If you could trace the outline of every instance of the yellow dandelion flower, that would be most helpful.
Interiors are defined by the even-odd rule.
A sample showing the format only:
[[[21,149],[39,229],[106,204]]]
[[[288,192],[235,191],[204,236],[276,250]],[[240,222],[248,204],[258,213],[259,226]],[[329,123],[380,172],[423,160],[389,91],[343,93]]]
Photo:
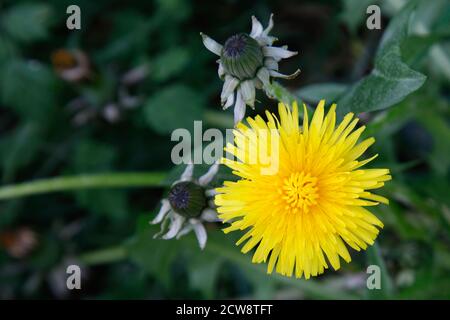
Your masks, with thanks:
[[[292,110],[284,104],[279,103],[279,118],[266,111],[267,122],[261,117],[247,118],[248,126],[240,123],[234,131],[234,144],[228,144],[224,150],[238,159],[222,159],[223,163],[232,169],[234,174],[242,178],[236,182],[226,181],[223,187],[217,189],[215,200],[220,218],[232,224],[223,231],[247,230],[245,234],[236,244],[246,242],[242,249],[243,254],[256,247],[252,263],[268,262],[268,274],[274,270],[283,275],[309,278],[323,273],[329,262],[335,270],[340,269],[340,257],[347,262],[352,261],[346,245],[356,250],[365,249],[374,242],[383,223],[365,207],[389,202],[385,197],[373,194],[371,190],[382,187],[391,177],[388,169],[360,169],[378,155],[364,160],[357,160],[375,141],[372,137],[357,144],[359,138],[365,127],[354,130],[359,120],[351,113],[347,114],[340,124],[336,124],[336,105],[332,105],[327,115],[324,115],[324,103],[323,99],[317,107],[310,123],[305,105],[303,127],[299,125],[297,104],[293,103]],[[262,170],[268,166],[255,158],[262,150],[278,161],[278,169],[268,174]],[[279,140],[279,147],[274,151],[266,145],[273,142]],[[262,134],[269,131],[276,134]]]

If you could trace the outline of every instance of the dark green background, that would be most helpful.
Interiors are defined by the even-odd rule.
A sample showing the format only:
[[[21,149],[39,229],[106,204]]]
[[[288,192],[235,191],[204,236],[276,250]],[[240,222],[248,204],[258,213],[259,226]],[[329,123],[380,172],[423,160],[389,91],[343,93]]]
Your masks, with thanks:
[[[265,26],[271,12],[275,14],[274,36],[300,54],[281,63],[281,72],[290,73],[298,67],[303,71],[297,79],[282,83],[291,93],[278,86],[275,91],[281,100],[298,99],[313,105],[321,98],[338,102],[339,113],[355,111],[368,126],[365,134],[376,136],[377,142],[367,154],[381,154],[373,165],[392,169],[393,179],[382,192],[392,202],[373,209],[385,224],[375,247],[366,252],[351,252],[353,261],[337,272],[329,271],[319,278],[306,281],[266,275],[264,266],[250,264],[250,255],[242,255],[232,242],[234,236],[225,237],[216,225],[208,226],[209,241],[204,252],[200,251],[192,234],[178,241],[152,240],[157,228],[147,225],[158,208],[158,202],[165,192],[164,188],[93,190],[44,195],[0,202],[0,234],[11,233],[24,226],[33,229],[39,239],[36,248],[22,258],[11,257],[4,244],[0,249],[0,298],[146,298],[291,298],[295,299],[390,298],[411,299],[450,298],[450,190],[449,186],[450,144],[449,112],[450,54],[450,3],[444,0],[428,1],[378,1],[354,0],[332,1],[199,1],[177,0],[131,1],[7,1],[0,2],[0,180],[3,185],[53,176],[120,171],[172,171],[170,132],[179,127],[193,129],[193,119],[202,119],[204,126],[224,129],[232,125],[232,110],[222,112],[218,101],[222,83],[217,76],[216,57],[203,47],[199,32],[204,32],[222,43],[232,34],[251,31],[250,15],[256,15]],[[80,96],[89,101],[91,110],[100,110],[108,103],[117,101],[119,80],[126,71],[141,65],[148,66],[148,76],[132,90],[142,99],[136,109],[124,111],[119,122],[109,123],[99,116],[81,126],[73,125],[73,113],[67,107],[70,101]],[[61,48],[83,50],[91,61],[92,77],[77,83],[69,83],[58,77],[51,62],[51,54]],[[65,288],[65,268],[70,262],[83,264],[82,291],[68,292]],[[367,291],[365,284],[367,266],[374,263],[383,266],[383,289],[378,291]],[[368,30],[365,26],[367,4],[378,3],[382,10],[382,30]],[[82,30],[70,31],[66,28],[66,7],[78,3],[82,13]],[[276,108],[276,101],[265,98],[259,91],[256,111],[249,111],[251,115]]]

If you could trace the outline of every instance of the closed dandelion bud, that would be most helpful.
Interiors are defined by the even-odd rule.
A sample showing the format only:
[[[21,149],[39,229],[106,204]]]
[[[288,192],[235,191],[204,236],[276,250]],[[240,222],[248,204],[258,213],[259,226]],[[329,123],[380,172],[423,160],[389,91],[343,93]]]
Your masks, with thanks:
[[[245,117],[246,105],[254,109],[255,97],[255,89],[262,89],[271,98],[271,79],[274,78],[294,79],[301,71],[297,69],[294,73],[285,75],[279,72],[279,62],[284,59],[294,56],[297,52],[288,50],[287,46],[277,47],[272,45],[277,39],[269,34],[274,25],[273,20],[273,15],[271,15],[267,27],[263,28],[262,24],[253,15],[252,20],[252,28],[250,34],[242,33],[234,35],[227,39],[223,46],[205,34],[200,33],[203,43],[208,50],[220,57],[217,61],[218,63],[218,75],[224,82],[223,88],[220,96],[223,109],[226,109],[234,105],[234,115],[235,125],[241,121]]]
[[[205,247],[207,239],[207,233],[203,223],[210,222],[218,222],[217,213],[211,199],[216,193],[213,189],[207,187],[211,183],[219,168],[218,162],[210,167],[206,173],[197,179],[193,179],[193,165],[189,164],[179,179],[172,186],[166,199],[162,199],[161,203],[161,207],[156,217],[149,223],[154,224],[161,224],[161,231],[154,236],[157,238],[168,239],[179,238],[191,231],[194,231],[201,249]]]
[[[170,189],[168,197],[169,202],[173,210],[179,214],[187,218],[194,218],[200,216],[203,210],[207,205],[207,200],[205,196],[205,189],[201,186],[193,182],[189,181],[185,181],[177,183]]]
[[[264,56],[258,42],[245,33],[241,33],[230,37],[225,43],[221,56],[221,60],[227,73],[241,80],[254,78],[257,72],[263,65]]]

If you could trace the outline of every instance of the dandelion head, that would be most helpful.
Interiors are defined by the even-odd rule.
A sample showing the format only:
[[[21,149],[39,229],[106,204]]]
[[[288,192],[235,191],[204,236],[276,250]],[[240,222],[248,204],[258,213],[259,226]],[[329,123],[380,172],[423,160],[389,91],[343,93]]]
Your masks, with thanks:
[[[279,103],[279,117],[266,111],[267,121],[259,116],[247,119],[248,125],[239,123],[234,132],[234,144],[230,144],[224,149],[230,154],[236,156],[236,160],[226,158],[222,160],[240,179],[234,182],[225,181],[223,187],[217,189],[215,200],[219,217],[231,225],[223,231],[228,232],[241,230],[246,232],[237,244],[245,243],[241,249],[244,254],[255,248],[252,261],[256,263],[267,263],[268,274],[274,271],[283,275],[309,278],[320,274],[331,265],[336,270],[340,268],[341,258],[347,262],[351,261],[348,246],[358,251],[372,245],[383,224],[367,207],[389,202],[386,198],[371,192],[391,179],[388,169],[367,169],[361,168],[377,156],[362,160],[358,159],[375,141],[372,137],[357,143],[365,127],[356,128],[358,119],[353,119],[353,113],[347,114],[340,123],[336,123],[336,105],[332,105],[326,116],[324,110],[325,101],[320,101],[310,122],[305,107],[302,127],[299,122],[298,106],[295,102],[291,108]],[[279,163],[277,169],[269,174],[262,169],[267,165],[251,155],[260,154],[261,148]],[[271,130],[272,143],[278,140],[278,148],[272,149],[266,147],[267,135],[261,133]]]
[[[297,52],[288,50],[288,46],[277,47],[272,45],[277,39],[269,34],[274,25],[273,20],[273,16],[271,14],[267,28],[263,28],[262,24],[253,16],[252,19],[252,28],[250,33],[239,33],[228,38],[223,46],[208,36],[202,33],[201,34],[205,47],[213,53],[220,57],[217,61],[219,65],[218,70],[218,75],[224,82],[221,94],[221,103],[224,109],[226,109],[234,105],[234,113],[235,125],[244,118],[246,106],[254,107],[256,89],[262,89],[270,97],[272,97],[271,82],[271,78],[279,78],[290,79],[295,77],[299,74],[300,70],[296,70],[293,74],[286,75],[278,72],[279,68],[278,62],[283,59],[291,57],[297,54]]]

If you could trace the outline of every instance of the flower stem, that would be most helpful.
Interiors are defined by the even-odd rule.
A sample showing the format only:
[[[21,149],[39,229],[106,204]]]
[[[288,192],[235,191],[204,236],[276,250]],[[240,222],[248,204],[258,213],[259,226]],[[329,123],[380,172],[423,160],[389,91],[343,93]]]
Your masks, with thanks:
[[[8,185],[0,188],[0,200],[9,199],[44,193],[93,188],[106,188],[137,187],[162,186],[167,174],[160,172],[143,172],[141,173],[136,172],[132,173],[112,173],[74,176],[64,177],[58,177],[27,182],[12,185]]]
[[[99,250],[87,253],[80,256],[79,259],[83,264],[91,266],[101,264],[107,263],[116,262],[126,259],[128,257],[128,253],[124,246],[116,246],[118,247],[113,247]]]
[[[225,128],[233,128],[234,126],[234,121],[232,115],[223,113],[224,112],[216,111],[209,110],[204,113],[204,120],[207,125],[211,127]]]

